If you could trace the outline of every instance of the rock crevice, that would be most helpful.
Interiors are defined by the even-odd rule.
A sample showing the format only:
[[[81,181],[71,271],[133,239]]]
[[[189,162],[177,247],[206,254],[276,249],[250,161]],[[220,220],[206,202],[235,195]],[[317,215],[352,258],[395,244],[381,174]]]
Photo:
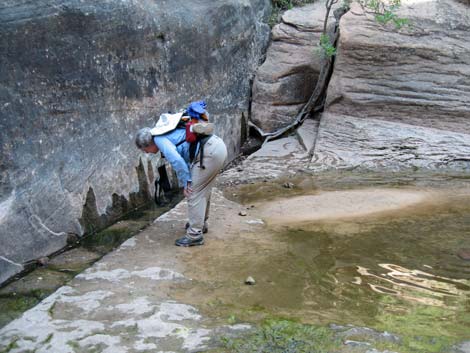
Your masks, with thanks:
[[[470,116],[470,109],[467,103],[470,90],[470,47],[465,38],[470,22],[468,7],[452,0],[421,2],[403,1],[397,16],[408,19],[411,25],[398,29],[391,24],[381,25],[368,13],[355,2],[346,15],[341,18],[339,40],[334,72],[328,89],[325,111],[322,116],[312,164],[313,169],[346,168],[387,169],[397,170],[408,169],[470,170],[470,164],[464,160],[470,152],[470,136],[466,133]]]

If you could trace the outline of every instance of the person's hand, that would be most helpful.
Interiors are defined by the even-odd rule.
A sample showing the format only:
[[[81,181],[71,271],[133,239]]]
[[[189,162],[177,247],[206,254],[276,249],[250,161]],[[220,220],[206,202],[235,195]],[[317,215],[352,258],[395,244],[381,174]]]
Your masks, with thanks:
[[[190,183],[189,181],[184,189],[184,195],[187,199],[191,195],[193,191],[191,186],[191,182]]]

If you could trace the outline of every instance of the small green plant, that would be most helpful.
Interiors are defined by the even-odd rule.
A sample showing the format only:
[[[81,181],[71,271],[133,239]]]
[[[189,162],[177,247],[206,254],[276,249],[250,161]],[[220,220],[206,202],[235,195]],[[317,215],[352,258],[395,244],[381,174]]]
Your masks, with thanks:
[[[394,19],[393,17],[393,22],[396,28],[399,29],[405,26],[409,26],[410,24],[409,20],[405,18],[399,18],[395,17]]]
[[[329,36],[325,34],[321,34],[320,39],[320,46],[322,53],[324,53],[325,56],[329,58],[335,55],[336,53],[336,49],[330,41],[330,40]]]
[[[390,22],[394,24],[397,29],[409,24],[408,19],[403,18],[399,18],[396,14],[396,12],[401,5],[401,0],[393,0],[389,1],[383,0],[359,0],[359,2],[363,8],[367,11],[372,12],[375,16],[376,21],[381,24],[385,25]]]
[[[300,6],[305,4],[314,2],[314,0],[272,0],[272,2],[273,8],[277,8],[283,10],[290,9],[294,7],[295,6]]]
[[[351,6],[352,0],[343,0],[340,7],[344,9],[349,10]]]
[[[278,7],[282,9],[292,9],[294,5],[293,4],[291,0],[278,0],[277,2]]]
[[[51,341],[52,339],[54,334],[52,333],[50,333],[43,342],[40,343],[45,344],[52,342]]]
[[[229,324],[234,324],[238,321],[237,320],[236,316],[232,314],[232,315],[229,316],[227,320]]]
[[[333,6],[339,1],[337,0],[326,0],[325,5],[326,11],[323,23],[323,28],[321,36],[320,35],[319,50],[317,50],[327,58],[330,59],[336,54],[336,48],[330,40],[330,38],[327,34],[328,22],[329,15],[331,11]],[[349,4],[345,6],[349,6]]]

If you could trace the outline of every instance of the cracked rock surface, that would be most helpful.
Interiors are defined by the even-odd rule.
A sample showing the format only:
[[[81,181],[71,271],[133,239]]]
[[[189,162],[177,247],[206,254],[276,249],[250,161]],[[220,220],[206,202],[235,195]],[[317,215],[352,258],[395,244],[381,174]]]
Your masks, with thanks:
[[[342,17],[340,23],[340,33],[334,71],[328,88],[325,112],[321,117],[312,166],[314,170],[339,168],[385,170],[428,169],[437,170],[470,171],[470,137],[468,130],[470,111],[468,101],[470,94],[470,45],[467,39],[470,28],[470,5],[451,0],[420,2],[408,0],[402,2],[396,17],[408,19],[410,25],[398,29],[391,23],[382,25],[356,3],[352,4],[351,10]]]
[[[97,350],[110,353],[151,351],[166,352],[194,352],[204,350],[214,344],[216,338],[249,330],[249,325],[217,325],[201,315],[195,307],[178,301],[168,296],[171,286],[187,285],[193,280],[185,276],[184,258],[190,250],[174,247],[174,240],[184,232],[186,203],[182,202],[174,209],[156,220],[153,226],[123,243],[119,249],[107,255],[40,303],[0,330],[0,350],[8,349],[10,353],[26,351],[64,353]],[[220,207],[229,212],[238,207],[216,193],[213,202],[216,212]]]

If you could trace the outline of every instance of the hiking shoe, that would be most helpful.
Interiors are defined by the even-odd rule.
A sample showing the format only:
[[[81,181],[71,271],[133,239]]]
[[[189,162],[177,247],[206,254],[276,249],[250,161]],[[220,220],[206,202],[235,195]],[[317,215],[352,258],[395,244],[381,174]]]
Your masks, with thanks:
[[[204,224],[202,231],[203,234],[206,234],[208,231],[208,227],[205,225]],[[188,229],[190,225],[188,221],[185,225],[185,229]]]
[[[202,245],[204,244],[204,240],[202,236],[198,238],[191,238],[185,235],[185,236],[182,237],[176,240],[175,243],[176,246],[187,247],[193,246]]]
[[[194,123],[196,124],[192,125],[192,132],[202,135],[212,135],[214,131],[214,124],[212,123]]]

